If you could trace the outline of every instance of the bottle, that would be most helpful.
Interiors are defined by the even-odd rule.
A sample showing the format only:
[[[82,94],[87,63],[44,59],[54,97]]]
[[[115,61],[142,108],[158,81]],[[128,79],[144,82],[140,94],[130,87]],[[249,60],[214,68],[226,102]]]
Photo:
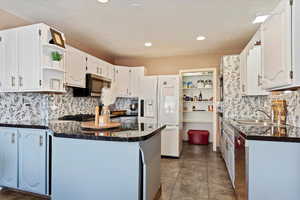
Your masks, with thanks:
[[[199,101],[202,101],[202,95],[201,90],[199,96]]]
[[[105,125],[109,123],[110,123],[110,111],[108,107],[109,106],[104,106],[101,112],[101,116],[99,118],[99,123],[100,127],[101,125]]]

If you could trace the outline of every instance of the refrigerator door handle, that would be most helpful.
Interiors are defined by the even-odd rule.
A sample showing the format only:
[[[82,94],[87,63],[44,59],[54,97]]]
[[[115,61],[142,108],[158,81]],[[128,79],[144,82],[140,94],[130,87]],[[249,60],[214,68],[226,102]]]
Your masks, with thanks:
[[[140,102],[140,116],[143,117],[144,117],[144,115],[145,103],[144,99],[141,99]]]

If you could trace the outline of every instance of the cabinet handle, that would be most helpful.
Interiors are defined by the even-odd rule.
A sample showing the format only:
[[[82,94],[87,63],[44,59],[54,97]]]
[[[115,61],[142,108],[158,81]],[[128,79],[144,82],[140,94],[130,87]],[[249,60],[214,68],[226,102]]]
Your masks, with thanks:
[[[43,146],[43,136],[40,136],[39,138],[39,142],[40,146]]]
[[[102,76],[102,68],[100,68],[100,73]]]
[[[20,75],[19,77],[19,86],[22,87],[23,87],[23,79]]]
[[[13,75],[11,78],[11,83],[12,87],[15,87],[15,77]]]
[[[15,133],[12,134],[11,143],[14,144],[15,142]]]

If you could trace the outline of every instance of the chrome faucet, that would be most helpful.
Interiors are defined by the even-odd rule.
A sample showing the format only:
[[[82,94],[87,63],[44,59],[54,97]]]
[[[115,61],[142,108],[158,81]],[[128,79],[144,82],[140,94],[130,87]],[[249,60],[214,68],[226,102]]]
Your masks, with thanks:
[[[272,116],[268,114],[268,113],[263,110],[257,109],[259,110],[255,110],[255,112],[260,112],[264,114],[266,116],[271,120],[272,120]]]

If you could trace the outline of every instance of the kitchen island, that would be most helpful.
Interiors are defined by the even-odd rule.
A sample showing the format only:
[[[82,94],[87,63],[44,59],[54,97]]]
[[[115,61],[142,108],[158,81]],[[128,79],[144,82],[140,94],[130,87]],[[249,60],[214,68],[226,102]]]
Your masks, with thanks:
[[[81,128],[79,122],[63,121],[54,121],[49,124],[49,128],[52,132],[52,171],[51,195],[53,200],[64,200],[68,199],[77,200],[84,200],[104,199],[117,200],[122,199],[127,200],[153,200],[160,194],[160,172],[161,130],[165,127],[152,124],[136,123],[123,123],[120,128],[108,130],[98,131],[85,130]]]
[[[0,186],[49,196],[52,200],[65,200],[69,199],[76,200],[89,200],[102,199],[117,200],[122,199],[127,200],[152,200],[158,197],[161,191],[160,172],[161,132],[165,127],[155,124],[134,123],[122,122],[120,128],[100,131],[85,130],[81,128],[80,122],[56,120],[51,122],[39,121],[9,121],[0,123]]]

